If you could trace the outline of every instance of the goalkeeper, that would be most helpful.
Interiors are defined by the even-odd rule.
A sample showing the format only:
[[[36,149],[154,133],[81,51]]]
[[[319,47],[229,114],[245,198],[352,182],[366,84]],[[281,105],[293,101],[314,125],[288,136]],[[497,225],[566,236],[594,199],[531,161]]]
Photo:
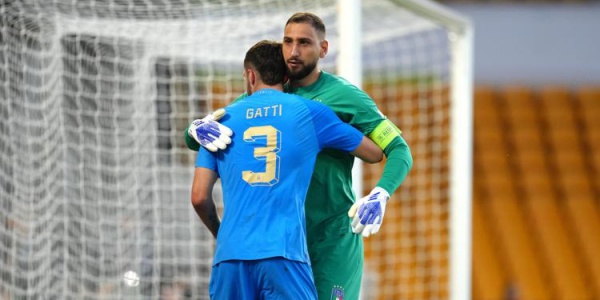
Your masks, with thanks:
[[[404,180],[412,166],[413,161],[409,147],[403,138],[399,129],[381,114],[374,102],[368,95],[342,78],[319,69],[318,62],[327,55],[328,47],[325,25],[319,17],[313,14],[301,12],[291,16],[285,24],[283,42],[283,55],[287,65],[289,81],[285,88],[287,92],[302,96],[322,103],[330,107],[343,121],[352,125],[373,140],[383,151],[387,158],[382,176],[369,195],[356,201],[352,188],[352,169],[354,158],[349,154],[341,151],[326,149],[318,154],[305,204],[308,248],[319,299],[340,298],[354,300],[359,298],[363,266],[363,242],[361,236],[367,237],[378,232],[383,220],[387,200]],[[218,134],[209,134],[193,124],[186,131],[186,141],[189,148],[197,151],[200,141],[204,147],[211,147],[215,143],[225,149],[226,144],[219,143]]]

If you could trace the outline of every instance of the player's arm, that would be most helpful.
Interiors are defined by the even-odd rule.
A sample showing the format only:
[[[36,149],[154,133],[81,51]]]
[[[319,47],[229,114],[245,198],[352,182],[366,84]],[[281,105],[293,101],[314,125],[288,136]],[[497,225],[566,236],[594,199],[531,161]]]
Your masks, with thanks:
[[[216,206],[213,198],[212,197],[212,193],[214,185],[218,177],[217,173],[209,169],[201,167],[196,167],[192,186],[191,201],[196,213],[215,238],[216,238],[220,225],[220,219],[217,213]]]
[[[383,189],[391,195],[399,187],[406,177],[412,167],[413,163],[412,155],[409,146],[401,134],[401,132],[389,119],[383,119],[377,126],[368,136],[382,149],[386,156],[386,161],[382,175],[376,186]]]
[[[374,141],[383,151],[386,156],[386,160],[382,176],[376,185],[381,188],[391,196],[404,180],[412,167],[413,162],[410,149],[397,126],[384,116],[379,110],[372,99],[365,93],[357,89],[347,89],[341,91],[343,99],[352,99],[352,102],[348,101],[341,101],[334,103],[334,111],[346,122],[358,129]]]
[[[413,162],[411,152],[399,129],[379,111],[373,100],[365,93],[356,89],[345,89],[344,94],[345,98],[353,99],[352,105],[347,105],[348,101],[340,102],[335,110],[344,119],[373,140],[386,155],[386,160],[383,172],[377,184],[367,196],[357,200],[347,213],[352,219],[352,230],[356,233],[367,237],[378,232],[383,220],[386,204],[390,197],[405,179],[412,167]]]
[[[377,163],[381,161],[383,157],[383,151],[369,138],[363,136],[362,140],[358,147],[354,150],[349,153],[354,156],[366,162],[371,163]]]
[[[193,183],[192,182],[191,200],[192,206],[199,217],[216,239],[220,225],[220,219],[217,213],[216,206],[212,196],[213,187],[218,177],[218,170],[217,159],[215,155],[205,149],[200,149],[197,155]]]
[[[345,151],[367,162],[374,163],[381,161],[383,157],[383,151],[372,140],[366,137],[359,131],[350,125],[343,122],[338,117],[330,108],[320,103],[308,100],[304,101],[310,111],[315,131],[321,149],[330,148]]]
[[[413,160],[409,146],[401,135],[401,131],[389,120],[385,119],[368,135],[384,152],[387,158],[382,176],[373,190],[366,196],[356,201],[347,214],[352,218],[352,228],[353,232],[367,237],[378,232],[382,223],[387,202],[393,192],[397,189],[407,176],[413,164]]]

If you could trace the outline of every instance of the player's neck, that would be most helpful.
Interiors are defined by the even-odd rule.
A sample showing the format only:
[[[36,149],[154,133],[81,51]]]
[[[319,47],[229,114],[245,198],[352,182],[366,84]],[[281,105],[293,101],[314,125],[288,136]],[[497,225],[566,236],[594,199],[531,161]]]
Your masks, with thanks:
[[[310,74],[305,77],[301,79],[290,79],[290,86],[295,88],[298,87],[304,87],[309,86],[316,82],[319,78],[321,74],[321,70],[317,68],[315,68]]]
[[[279,91],[283,91],[283,84],[270,85],[262,83],[258,84],[253,87],[253,93],[255,93],[261,90],[266,89],[271,89]]]

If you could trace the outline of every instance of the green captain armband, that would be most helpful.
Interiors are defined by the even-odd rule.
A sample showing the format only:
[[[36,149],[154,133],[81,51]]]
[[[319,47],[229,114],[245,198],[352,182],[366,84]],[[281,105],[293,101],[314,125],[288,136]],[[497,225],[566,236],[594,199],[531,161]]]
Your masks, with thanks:
[[[375,142],[383,151],[395,137],[399,137],[402,133],[401,130],[396,127],[392,122],[387,119],[385,119],[369,134],[369,138]]]

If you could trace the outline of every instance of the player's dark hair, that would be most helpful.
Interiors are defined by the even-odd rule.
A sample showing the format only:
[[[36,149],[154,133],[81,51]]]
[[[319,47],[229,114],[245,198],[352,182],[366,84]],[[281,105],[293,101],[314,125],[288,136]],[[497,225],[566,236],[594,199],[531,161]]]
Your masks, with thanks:
[[[324,23],[322,19],[316,15],[312,13],[308,12],[297,12],[290,17],[286,23],[286,26],[291,23],[307,23],[311,25],[317,32],[317,33],[322,34],[322,38],[324,38],[326,33],[326,28]]]
[[[266,40],[262,40],[250,48],[246,53],[244,60],[244,67],[254,69],[259,75],[262,82],[269,85],[274,85],[283,83],[286,75],[286,67],[282,51],[282,45],[278,42]]]

